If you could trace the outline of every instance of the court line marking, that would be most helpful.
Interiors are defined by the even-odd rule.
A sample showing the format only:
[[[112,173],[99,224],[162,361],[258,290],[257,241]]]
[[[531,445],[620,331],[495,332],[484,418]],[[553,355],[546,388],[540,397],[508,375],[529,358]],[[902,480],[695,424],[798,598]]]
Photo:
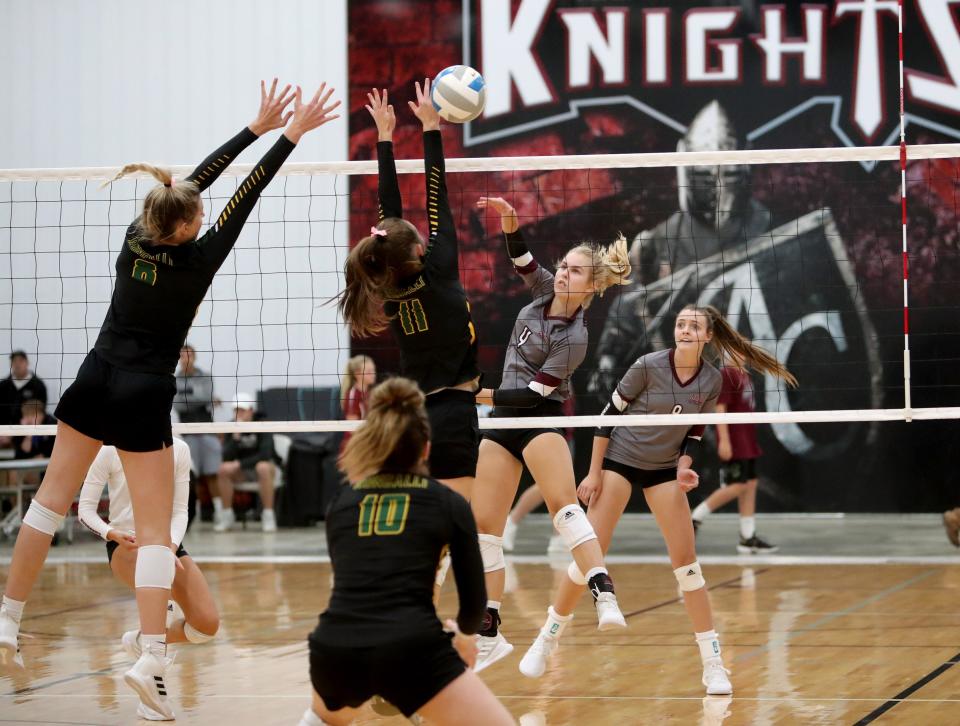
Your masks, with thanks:
[[[886,702],[856,722],[854,726],[865,726],[871,723],[898,704],[907,700],[910,695],[934,680],[960,661],[960,652],[949,660],[944,662]],[[922,699],[914,699],[914,702],[920,702]]]
[[[769,650],[773,647],[783,645],[796,636],[812,631],[827,623],[857,611],[894,593],[904,589],[939,572],[939,569],[931,569],[914,576],[869,597],[844,609],[832,612],[805,626],[788,631],[782,635],[773,637],[766,643],[745,653],[740,654],[732,660],[736,663],[741,663]]]
[[[773,565],[801,566],[806,565],[945,565],[960,566],[960,559],[957,555],[915,556],[874,556],[730,555],[704,555],[697,558],[700,564],[734,566]],[[244,555],[236,556],[200,555],[191,557],[199,564],[330,564],[329,555]],[[667,555],[615,555],[606,556],[605,561],[611,564],[670,564]],[[565,556],[558,558],[541,555],[508,555],[506,561],[518,564],[554,564],[566,567],[569,561]],[[103,557],[90,555],[64,556],[57,555],[46,558],[45,564],[51,565],[72,564],[103,564]],[[10,566],[11,556],[2,556],[0,560],[0,565]]]

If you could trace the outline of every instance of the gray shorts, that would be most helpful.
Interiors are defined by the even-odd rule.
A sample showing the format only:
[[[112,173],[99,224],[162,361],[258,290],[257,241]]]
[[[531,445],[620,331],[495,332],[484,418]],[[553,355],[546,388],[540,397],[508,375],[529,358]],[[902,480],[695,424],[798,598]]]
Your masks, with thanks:
[[[222,444],[216,434],[196,434],[194,435],[186,435],[182,437],[190,449],[192,462],[191,469],[198,476],[207,476],[216,475],[222,462]]]

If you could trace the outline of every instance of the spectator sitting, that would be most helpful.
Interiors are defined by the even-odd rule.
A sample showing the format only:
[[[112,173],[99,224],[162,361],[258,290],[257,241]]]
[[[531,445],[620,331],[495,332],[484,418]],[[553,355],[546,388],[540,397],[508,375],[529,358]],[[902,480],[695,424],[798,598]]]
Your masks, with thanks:
[[[0,423],[15,425],[19,423],[22,416],[21,405],[25,401],[36,400],[45,405],[47,401],[47,393],[45,385],[29,368],[29,360],[26,353],[22,350],[16,350],[10,354],[10,376],[0,381]],[[10,445],[10,438],[1,436],[0,446]]]
[[[372,358],[365,355],[356,355],[349,359],[342,377],[341,392],[341,405],[345,420],[362,420],[366,418],[367,408],[367,400],[369,391],[376,383],[376,365]],[[351,433],[345,432],[341,444],[341,450],[350,437]]]
[[[261,521],[263,532],[275,532],[277,528],[274,508],[274,489],[276,470],[273,437],[270,433],[227,433],[223,446],[223,461],[220,465],[217,480],[218,493],[225,505],[220,520],[214,526],[214,532],[228,532],[236,521],[232,507],[234,483],[255,478],[259,484],[262,507]],[[246,393],[237,393],[234,402],[235,422],[249,422],[255,419],[255,397]]]
[[[214,397],[213,376],[195,365],[197,351],[188,343],[183,344],[180,354],[179,366],[176,376],[177,393],[174,402],[174,407],[181,423],[213,422],[213,408],[221,402]],[[188,513],[192,519],[195,512],[195,501],[198,496],[206,502],[206,494],[201,491],[205,488],[212,500],[214,521],[218,522],[223,508],[221,498],[217,496],[216,485],[218,472],[222,461],[222,448],[220,438],[215,434],[194,434],[181,436],[191,450],[192,472],[197,479],[191,481],[191,501]]]
[[[37,435],[14,437],[13,442],[15,459],[50,458],[55,441],[55,435]],[[24,400],[21,406],[21,418],[18,423],[25,426],[56,425],[57,421],[54,417],[46,413],[44,402],[36,399]]]

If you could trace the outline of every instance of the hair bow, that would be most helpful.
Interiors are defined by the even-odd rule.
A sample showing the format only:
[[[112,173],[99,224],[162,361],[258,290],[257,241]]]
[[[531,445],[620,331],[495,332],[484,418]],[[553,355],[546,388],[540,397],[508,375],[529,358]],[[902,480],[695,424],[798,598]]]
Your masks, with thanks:
[[[386,230],[379,229],[375,226],[372,226],[370,232],[371,235],[385,237],[388,235]]]

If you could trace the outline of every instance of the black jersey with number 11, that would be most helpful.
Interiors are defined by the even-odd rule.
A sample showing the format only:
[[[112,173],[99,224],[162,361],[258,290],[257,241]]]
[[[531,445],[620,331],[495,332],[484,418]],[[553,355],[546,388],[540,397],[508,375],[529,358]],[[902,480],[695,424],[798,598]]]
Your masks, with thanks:
[[[441,134],[438,130],[423,133],[429,234],[422,272],[400,282],[397,289],[385,291],[385,312],[390,318],[390,328],[400,348],[402,374],[416,381],[425,393],[455,386],[479,377],[477,336],[471,317],[469,303],[459,277],[458,241],[448,201]],[[403,211],[391,141],[377,144],[379,175],[380,218],[402,218]]]

